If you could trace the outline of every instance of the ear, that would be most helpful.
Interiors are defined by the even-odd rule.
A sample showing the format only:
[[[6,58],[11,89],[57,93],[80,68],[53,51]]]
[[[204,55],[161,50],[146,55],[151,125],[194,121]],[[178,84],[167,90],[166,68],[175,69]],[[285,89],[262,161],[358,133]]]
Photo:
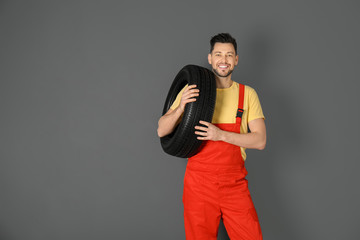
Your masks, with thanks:
[[[238,63],[239,57],[240,56],[236,55],[235,64],[236,66]]]
[[[208,56],[208,61],[210,65],[212,64],[211,61],[211,53],[209,53]]]

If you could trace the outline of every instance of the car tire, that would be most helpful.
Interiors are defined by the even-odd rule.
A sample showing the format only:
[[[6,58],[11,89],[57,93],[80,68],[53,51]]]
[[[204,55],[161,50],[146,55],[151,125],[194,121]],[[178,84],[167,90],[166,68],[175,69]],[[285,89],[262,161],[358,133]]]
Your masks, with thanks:
[[[214,111],[216,99],[216,83],[214,73],[206,68],[195,65],[185,65],[176,76],[171,86],[167,96],[163,110],[163,115],[167,112],[175,100],[178,94],[186,84],[191,85],[196,84],[196,88],[200,90],[195,102],[187,103],[181,120],[172,133],[160,138],[162,148],[167,153],[173,156],[184,158],[188,158],[193,156],[200,151],[203,141],[197,139],[198,135],[195,134],[195,126],[200,125],[199,121],[201,120],[211,122]]]

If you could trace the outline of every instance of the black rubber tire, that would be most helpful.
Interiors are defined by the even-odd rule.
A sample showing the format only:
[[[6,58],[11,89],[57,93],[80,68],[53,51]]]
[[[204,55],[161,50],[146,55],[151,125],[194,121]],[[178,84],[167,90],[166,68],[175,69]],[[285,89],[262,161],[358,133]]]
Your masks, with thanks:
[[[161,144],[164,151],[170,155],[182,158],[188,158],[195,155],[201,149],[202,141],[197,139],[198,135],[194,134],[196,125],[200,125],[199,121],[201,120],[211,122],[213,116],[216,99],[216,83],[214,73],[208,69],[194,65],[187,65],[182,68],[176,76],[172,84],[167,96],[163,110],[163,115],[167,112],[175,100],[177,95],[186,84],[191,85],[196,84],[198,89],[200,90],[195,102],[191,102],[186,104],[182,119],[172,133],[160,138]]]

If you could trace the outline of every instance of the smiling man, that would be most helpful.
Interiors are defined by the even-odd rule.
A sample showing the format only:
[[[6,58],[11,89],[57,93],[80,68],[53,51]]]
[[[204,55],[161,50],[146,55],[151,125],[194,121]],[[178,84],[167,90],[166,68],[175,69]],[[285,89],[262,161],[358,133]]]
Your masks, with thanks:
[[[237,83],[231,79],[231,75],[238,62],[237,45],[235,40],[229,33],[221,33],[211,38],[210,43],[211,47],[208,59],[216,78],[217,92],[214,114],[211,122],[200,121],[194,130],[199,140],[204,140],[205,144],[199,153],[188,159],[184,180],[183,200],[184,208],[184,219],[186,239],[197,239],[216,240],[220,219],[222,219],[230,239],[262,240],[261,229],[256,211],[248,189],[247,171],[244,164],[246,157],[245,149],[249,148],[261,150],[265,148],[266,142],[266,130],[263,113],[258,96],[255,90],[249,86]],[[159,119],[158,136],[162,137],[172,132],[178,123],[187,103],[196,101],[196,97],[201,94],[194,84],[183,88],[166,114]]]

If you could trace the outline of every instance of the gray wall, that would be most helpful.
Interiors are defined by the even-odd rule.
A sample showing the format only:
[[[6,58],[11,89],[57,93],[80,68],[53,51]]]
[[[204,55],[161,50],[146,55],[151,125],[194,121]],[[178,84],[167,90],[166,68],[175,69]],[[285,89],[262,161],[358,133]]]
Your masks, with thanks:
[[[353,239],[359,236],[359,160],[359,87],[360,37],[358,25],[360,18],[358,1],[280,1],[141,1],[0,1],[0,239],[10,240],[77,239],[184,239],[182,195],[183,179],[186,161],[166,154],[162,151],[156,131],[167,93],[176,74],[184,65],[191,63],[208,67],[207,56],[211,36],[221,32],[229,32],[238,40],[240,62],[233,75],[233,80],[252,86],[257,90],[265,113],[268,137],[267,147],[264,151],[249,150],[246,164],[250,190],[260,218],[264,239],[307,239]],[[222,225],[219,232],[219,239],[229,239]]]

